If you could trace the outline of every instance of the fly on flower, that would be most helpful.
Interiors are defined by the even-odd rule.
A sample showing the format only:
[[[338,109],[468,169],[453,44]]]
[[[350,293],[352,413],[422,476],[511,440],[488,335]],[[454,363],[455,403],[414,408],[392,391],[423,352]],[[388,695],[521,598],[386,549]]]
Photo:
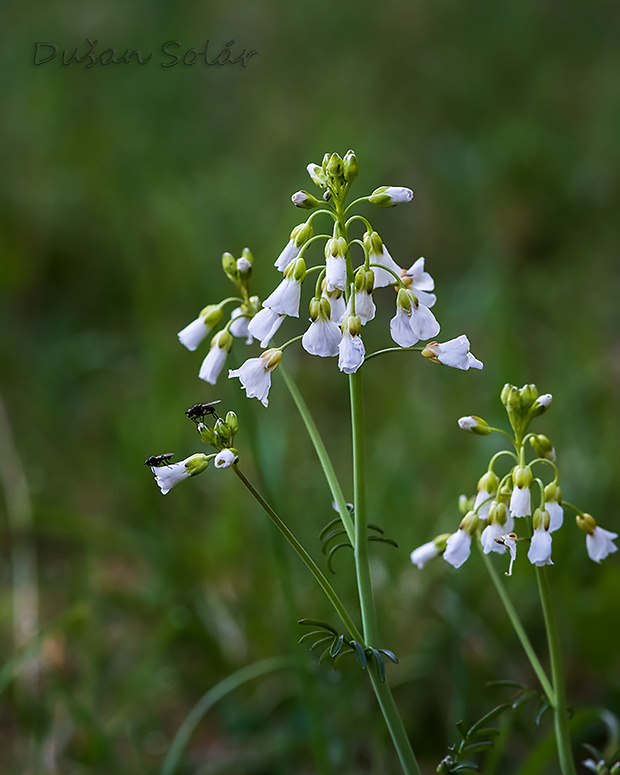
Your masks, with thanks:
[[[150,467],[160,467],[165,465],[169,465],[170,461],[174,454],[175,453],[164,453],[156,456],[151,456],[146,460],[144,464]]]
[[[189,408],[185,413],[188,418],[197,423],[203,420],[208,415],[217,416],[215,407],[221,402],[221,399],[206,403],[198,403]]]

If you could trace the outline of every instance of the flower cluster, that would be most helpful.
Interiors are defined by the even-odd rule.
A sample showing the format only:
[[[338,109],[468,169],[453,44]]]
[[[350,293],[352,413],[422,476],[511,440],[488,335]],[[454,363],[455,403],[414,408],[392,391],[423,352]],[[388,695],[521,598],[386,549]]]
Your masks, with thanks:
[[[236,304],[223,328],[213,335],[209,352],[202,365],[199,377],[214,385],[237,336],[251,344],[255,338],[266,351],[259,357],[248,359],[239,369],[229,370],[229,376],[238,378],[249,397],[256,397],[267,407],[271,373],[280,362],[284,348],[299,340],[308,354],[320,357],[337,357],[339,370],[349,374],[357,371],[367,358],[362,335],[363,327],[376,316],[375,294],[378,289],[391,285],[396,291],[395,314],[388,325],[392,339],[401,349],[415,348],[432,361],[463,370],[482,368],[482,363],[471,354],[469,340],[464,334],[442,344],[434,341],[441,328],[432,310],[436,300],[433,277],[425,270],[425,258],[419,258],[408,268],[401,267],[391,256],[382,239],[366,217],[351,212],[353,206],[365,203],[385,208],[412,201],[414,194],[410,188],[383,186],[345,206],[345,199],[360,170],[355,154],[350,150],[345,156],[326,154],[321,165],[309,164],[306,171],[320,192],[320,198],[302,190],[292,195],[292,203],[300,209],[311,211],[306,220],[293,228],[288,241],[275,261],[275,266],[282,274],[282,280],[262,302],[248,290],[253,258],[248,248],[236,261],[229,252],[223,255],[223,269],[239,291],[239,295],[205,307],[196,319],[179,333],[179,339],[191,351],[223,320],[225,304]],[[315,275],[314,291],[309,303],[309,325],[303,334],[290,340],[279,348],[266,349],[287,318],[299,318],[303,286],[311,274]],[[323,244],[322,256],[316,264],[307,266],[308,254],[316,244]],[[325,218],[332,226],[328,232],[315,232],[316,220]],[[350,237],[350,231],[360,225],[363,231],[359,237]],[[421,341],[430,342],[425,346],[414,347]],[[357,250],[360,262],[353,260]]]
[[[503,450],[492,457],[487,471],[479,480],[475,498],[461,498],[461,509],[464,515],[456,532],[441,536],[413,551],[411,561],[421,569],[430,559],[441,556],[457,569],[470,557],[472,538],[478,537],[485,555],[491,552],[503,554],[508,550],[511,559],[508,574],[511,574],[519,541],[529,541],[528,560],[536,566],[551,565],[552,533],[563,525],[563,505],[577,512],[577,524],[586,534],[586,550],[591,559],[599,562],[618,549],[613,542],[617,535],[598,526],[594,518],[562,500],[554,447],[545,435],[527,432],[531,421],[546,411],[552,400],[551,394],[539,395],[535,385],[526,385],[521,389],[505,384],[501,395],[514,435],[511,440],[515,450]],[[504,431],[490,427],[486,421],[476,415],[459,418],[458,424],[464,430],[481,436],[496,432],[509,436]],[[513,464],[501,478],[495,470],[497,463],[507,459]],[[546,485],[541,477],[543,472],[551,470],[553,477]],[[529,445],[536,457],[528,461],[525,456]],[[516,531],[527,534],[520,539]]]
[[[149,457],[145,462],[151,469],[163,495],[167,494],[177,483],[203,472],[213,460],[215,468],[222,469],[236,464],[238,460],[237,450],[233,447],[234,437],[238,429],[238,421],[234,412],[228,412],[224,419],[218,416],[216,407],[219,401],[196,404],[186,411],[186,416],[194,422],[202,441],[214,448],[216,452],[208,455],[201,453],[194,454],[182,461],[171,463],[172,453]],[[212,426],[206,423],[208,417],[214,421]]]

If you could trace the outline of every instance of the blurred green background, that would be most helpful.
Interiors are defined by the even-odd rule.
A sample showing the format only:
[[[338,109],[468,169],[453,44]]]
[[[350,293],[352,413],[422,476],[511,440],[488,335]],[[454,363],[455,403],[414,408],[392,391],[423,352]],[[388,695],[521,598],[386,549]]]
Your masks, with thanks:
[[[198,698],[227,675],[267,657],[296,655],[312,677],[288,668],[249,682],[217,704],[191,738],[178,773],[383,773],[399,771],[369,686],[352,661],[337,673],[297,646],[299,616],[332,617],[311,580],[231,473],[211,471],[162,497],[142,461],[151,454],[174,451],[180,459],[200,447],[183,410],[197,401],[220,399],[242,419],[238,442],[246,469],[270,495],[319,559],[318,532],[332,517],[329,494],[282,381],[275,375],[268,410],[245,398],[236,380],[211,387],[196,378],[206,347],[190,355],[175,337],[205,304],[231,293],[220,267],[221,252],[253,249],[255,291],[265,298],[279,279],[272,265],[300,217],[289,194],[310,184],[304,166],[353,147],[360,162],[359,195],[386,183],[416,190],[414,204],[386,211],[363,209],[401,266],[423,254],[435,279],[443,340],[466,332],[485,369],[474,374],[439,368],[413,355],[392,356],[368,363],[366,384],[372,516],[400,546],[372,548],[384,643],[402,659],[388,675],[426,772],[431,772],[456,737],[454,725],[461,716],[472,722],[508,695],[484,686],[494,679],[536,684],[477,555],[457,572],[441,561],[419,572],[409,561],[410,549],[458,525],[457,496],[472,493],[497,442],[460,433],[455,420],[471,412],[502,423],[501,385],[533,382],[555,398],[538,426],[557,446],[564,498],[591,512],[607,530],[619,530],[620,358],[618,244],[620,89],[617,3],[422,0],[345,3],[159,2],[3,2],[1,35],[0,320],[1,425],[0,768],[3,773],[157,773],[175,733]],[[620,713],[620,575],[618,554],[596,567],[586,556],[583,537],[568,511],[564,529],[554,537],[552,579],[566,660],[569,700],[574,708],[606,707]],[[291,350],[286,354],[350,495],[348,387],[335,365]],[[542,745],[528,772],[558,772],[545,754],[549,717],[536,727],[534,706],[524,706],[512,718],[512,737],[488,772],[513,773]],[[233,39],[233,55],[257,50],[246,66],[163,66],[162,43],[179,40],[181,55],[210,39],[213,57]],[[532,569],[523,554],[509,585],[539,650],[544,640]],[[87,38],[98,43],[96,51],[138,49],[149,63],[61,65],[62,50],[88,52]],[[329,741],[330,766],[316,760],[306,706],[309,694]],[[392,302],[385,291],[377,320],[365,335],[368,350],[387,345]],[[337,554],[335,586],[352,601],[350,553]],[[35,67],[34,42],[58,45],[57,59]],[[605,726],[592,721],[576,737],[604,747]],[[237,366],[247,355],[238,342],[229,361]]]

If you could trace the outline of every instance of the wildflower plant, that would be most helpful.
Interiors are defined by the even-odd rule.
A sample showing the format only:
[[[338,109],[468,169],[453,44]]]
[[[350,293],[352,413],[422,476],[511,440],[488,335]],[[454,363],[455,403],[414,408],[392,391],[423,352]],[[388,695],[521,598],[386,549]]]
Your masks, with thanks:
[[[397,663],[396,655],[381,644],[369,560],[370,541],[393,543],[368,517],[362,380],[365,363],[390,351],[417,352],[430,362],[466,371],[484,366],[472,353],[465,333],[439,343],[440,324],[433,311],[436,301],[434,281],[422,257],[403,267],[393,258],[371,221],[373,207],[391,208],[412,202],[413,190],[398,186],[382,186],[347,203],[360,169],[353,150],[341,157],[334,152],[306,168],[316,193],[300,190],[291,196],[293,204],[308,216],[293,228],[274,265],[282,277],[263,301],[250,290],[254,258],[247,247],[238,259],[226,251],[221,259],[224,272],[237,290],[234,295],[206,306],[178,335],[180,342],[192,352],[211,334],[210,347],[199,371],[200,379],[215,385],[237,340],[253,350],[238,369],[229,369],[228,378],[238,379],[248,398],[256,398],[267,407],[272,378],[281,378],[292,397],[316,451],[338,516],[324,528],[320,536],[330,569],[332,553],[345,544],[353,549],[359,615],[350,612],[313,556],[242,471],[243,453],[234,445],[239,423],[232,410],[220,416],[218,401],[193,406],[185,412],[212,453],[195,453],[177,464],[169,453],[147,459],[163,495],[181,482],[205,471],[212,464],[215,469],[231,468],[305,564],[333,607],[339,624],[304,618],[299,624],[311,628],[301,638],[336,662],[346,654],[354,655],[361,669],[367,671],[404,772],[409,775],[421,772],[386,678],[386,662]],[[464,417],[458,422],[463,429],[482,436],[497,432],[509,437],[514,449],[494,455],[473,499],[462,498],[463,517],[455,533],[441,535],[412,552],[411,560],[420,568],[439,555],[458,568],[468,559],[473,544],[480,544],[486,558],[490,552],[510,555],[510,573],[520,544],[529,540],[528,558],[537,568],[545,612],[550,608],[543,567],[551,562],[551,534],[562,524],[562,499],[552,446],[546,437],[528,432],[530,422],[548,408],[551,396],[539,396],[533,385],[518,390],[508,386],[501,393],[515,437],[491,427],[479,417]],[[352,486],[343,487],[336,476],[329,454],[297,385],[286,370],[287,350],[297,345],[309,356],[337,359],[335,368],[348,376],[352,435]],[[566,708],[556,667],[551,685],[538,662],[536,668],[557,719],[557,732],[564,774],[574,772],[567,764]],[[579,527],[585,532],[588,552],[597,563],[613,550],[615,535],[597,526],[593,518],[577,510]],[[364,343],[365,325],[382,325],[389,346],[369,354]],[[304,319],[308,315],[304,332],[284,338],[292,320]],[[390,305],[394,314],[387,326],[375,315],[380,305]],[[519,524],[529,524],[530,536]],[[534,459],[527,459],[526,450],[533,451]],[[499,470],[508,461],[509,471]],[[344,493],[351,490],[351,504]]]

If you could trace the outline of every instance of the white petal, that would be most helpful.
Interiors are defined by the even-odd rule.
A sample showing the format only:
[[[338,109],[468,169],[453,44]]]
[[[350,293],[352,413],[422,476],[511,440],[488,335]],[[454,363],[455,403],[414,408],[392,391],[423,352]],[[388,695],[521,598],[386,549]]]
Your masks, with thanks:
[[[393,259],[384,244],[381,253],[375,253],[371,251],[369,258],[371,264],[378,264],[392,270],[392,272],[387,271],[377,266],[372,267],[375,275],[374,286],[376,288],[383,287],[396,282],[402,271],[398,265]],[[395,272],[396,277],[391,273]]]
[[[419,568],[423,568],[426,563],[434,558],[438,557],[439,553],[434,541],[431,541],[416,548],[410,555],[411,562]]]
[[[443,555],[444,559],[458,569],[468,558],[471,550],[471,536],[468,531],[459,528],[457,532],[449,536],[447,540],[446,550]]]
[[[433,314],[427,307],[420,303],[417,309],[413,308],[411,319],[411,326],[414,334],[418,336],[418,339],[425,340],[434,338],[439,332],[440,326]]]
[[[248,327],[250,334],[260,341],[261,347],[266,348],[273,337],[279,328],[286,316],[278,313],[268,308],[262,308],[250,321]]]
[[[211,384],[215,384],[224,365],[227,355],[227,351],[215,345],[211,347],[209,352],[202,364],[199,374],[199,378]]]
[[[178,337],[181,343],[190,351],[195,351],[199,345],[207,335],[210,330],[210,327],[206,325],[202,317],[198,317],[178,333]]]
[[[404,276],[410,278],[411,282],[410,287],[417,296],[418,291],[433,291],[435,285],[432,276],[424,270],[425,259],[421,257],[406,271]]]
[[[239,369],[233,370],[229,370],[229,378],[238,377],[249,398],[256,397],[262,402],[264,406],[268,406],[268,395],[271,383],[271,372],[266,366],[266,360],[260,357],[250,359],[243,363]]]
[[[219,469],[224,468],[230,467],[234,462],[236,458],[235,454],[229,449],[223,449],[215,456],[214,463],[215,467]]]
[[[334,321],[323,321],[319,319],[313,322],[304,334],[302,338],[302,345],[309,354],[322,357],[332,357],[338,355],[339,351],[339,346],[342,335],[339,327]]]
[[[339,361],[338,363],[339,369],[345,373],[355,373],[364,361],[365,351],[364,345],[360,336],[352,336],[348,332],[343,334],[339,346]]]
[[[292,279],[284,278],[278,286],[263,303],[263,307],[269,308],[281,315],[286,315],[294,317],[298,317],[301,291],[301,283]]]
[[[552,538],[549,531],[545,530],[542,526],[535,530],[533,535],[528,553],[528,558],[532,564],[539,566],[553,564],[551,558]]]
[[[299,254],[301,248],[296,246],[294,239],[291,239],[279,255],[274,264],[277,269],[283,272],[288,266]]]
[[[344,291],[346,286],[346,260],[340,256],[333,256],[329,255],[326,259],[326,291],[331,292],[337,289]]]
[[[561,527],[563,523],[563,510],[561,505],[554,501],[549,501],[545,503],[545,510],[550,514],[550,523],[549,532],[553,532]]]
[[[390,320],[390,331],[392,339],[401,347],[411,347],[420,339],[414,332],[411,325],[411,315],[401,307],[397,307],[396,315]]]
[[[589,557],[598,564],[610,554],[617,551],[617,548],[613,542],[619,535],[596,526],[592,534],[586,534],[586,546]]]
[[[355,312],[360,318],[362,325],[364,325],[375,317],[376,308],[371,295],[364,291],[360,292],[356,292],[354,296],[355,300]]]
[[[513,517],[518,517],[529,516],[531,513],[531,498],[529,488],[521,488],[515,487],[512,492],[510,503],[510,512]]]
[[[152,465],[151,469],[155,477],[156,482],[164,495],[168,493],[172,487],[190,476],[189,472],[186,467],[184,460],[180,462],[157,467]]]

